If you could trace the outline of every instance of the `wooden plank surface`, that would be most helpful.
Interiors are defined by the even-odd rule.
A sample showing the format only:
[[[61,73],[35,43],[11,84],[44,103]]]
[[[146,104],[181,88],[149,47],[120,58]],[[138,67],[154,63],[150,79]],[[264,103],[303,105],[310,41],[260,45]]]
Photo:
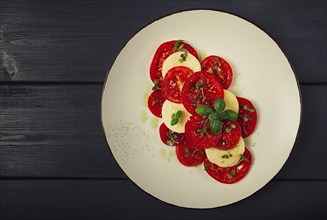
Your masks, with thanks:
[[[214,209],[200,210],[181,208],[167,204],[156,199],[143,191],[129,181],[67,181],[57,181],[53,180],[41,181],[1,181],[0,190],[0,219],[7,219],[86,219],[190,219],[241,219],[261,220],[292,219],[316,219],[314,220],[326,219],[327,215],[326,211],[327,189],[325,182],[300,182],[296,181],[290,182],[271,182],[265,187],[246,199],[231,205]],[[309,202],[314,200],[314,204]]]
[[[2,177],[52,177],[121,178],[125,177],[108,150],[101,125],[100,116],[100,106],[102,85],[17,85],[13,86],[1,86],[0,91],[3,95],[0,100],[1,111],[0,118],[0,146],[1,150],[0,159],[0,173]],[[327,167],[327,139],[325,134],[327,123],[325,111],[327,107],[325,96],[327,92],[327,85],[319,86],[301,86],[303,98],[303,116],[298,139],[288,161],[282,171],[277,175],[277,179],[322,179],[327,180],[327,170],[323,167]]]
[[[327,82],[326,65],[327,51],[320,48],[326,48],[326,40],[327,36],[326,1],[276,1],[272,0],[232,1],[228,0],[220,1],[159,1],[153,2],[148,0],[138,1],[134,0],[124,1],[56,1],[38,1],[2,0],[1,8],[0,33],[1,41],[0,76],[0,82],[9,82],[18,81],[23,82],[48,81],[103,82],[108,69],[123,46],[137,31],[151,22],[166,15],[183,10],[203,8],[226,11],[242,17],[254,23],[267,32],[281,47],[291,62],[301,82]]]
[[[0,5],[0,219],[159,219],[327,219],[327,135],[327,103],[326,99],[327,89],[327,44],[327,0],[288,0],[282,1],[262,0],[202,0],[123,0],[119,1],[85,0],[76,1],[70,0],[1,0]],[[129,180],[116,163],[107,146],[101,126],[100,115],[101,92],[106,73],[121,49],[136,32],[154,20],[179,11],[201,8],[225,11],[247,19],[266,31],[280,46],[291,63],[301,85],[303,110],[299,135],[292,152],[284,167],[270,183],[249,198],[226,207],[204,210],[186,209],[166,204],[145,193]]]

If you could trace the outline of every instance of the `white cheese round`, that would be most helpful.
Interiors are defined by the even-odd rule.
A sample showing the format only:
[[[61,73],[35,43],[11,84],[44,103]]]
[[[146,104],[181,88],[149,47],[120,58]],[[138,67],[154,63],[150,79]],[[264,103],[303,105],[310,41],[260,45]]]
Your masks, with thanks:
[[[232,148],[228,150],[221,150],[214,147],[205,149],[206,154],[209,161],[221,167],[230,167],[236,165],[239,161],[241,157],[240,155],[244,153],[245,149],[245,144],[243,138],[240,138],[239,142]]]
[[[197,58],[190,53],[181,51],[179,51],[172,54],[164,61],[162,69],[162,74],[163,78],[164,78],[168,70],[176,66],[185,66],[189,68],[194,72],[197,72],[201,70],[201,66],[200,63]],[[184,60],[183,58],[184,56]]]
[[[185,131],[185,125],[191,115],[185,108],[183,105],[183,104],[174,103],[168,100],[167,100],[163,103],[162,110],[162,117],[163,121],[168,128],[173,131],[179,133],[184,133]],[[177,124],[173,126],[171,125],[172,115],[173,114],[179,112],[177,111],[181,111],[182,113],[182,115]]]

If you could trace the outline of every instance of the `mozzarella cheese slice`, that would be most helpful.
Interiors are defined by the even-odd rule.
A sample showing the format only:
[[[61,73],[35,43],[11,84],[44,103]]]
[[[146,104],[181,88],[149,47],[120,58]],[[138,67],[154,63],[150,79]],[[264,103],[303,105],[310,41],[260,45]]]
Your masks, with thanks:
[[[197,58],[190,53],[181,51],[179,51],[172,54],[164,61],[162,69],[162,74],[163,78],[164,78],[168,70],[176,66],[185,66],[189,68],[194,72],[197,72],[201,70],[201,66],[200,63]],[[183,59],[184,56],[184,61]]]
[[[239,105],[236,97],[233,93],[227,90],[224,90],[224,100],[226,104],[226,105],[225,109],[229,109],[235,111],[237,114],[239,110]]]
[[[185,125],[191,115],[185,108],[183,105],[183,104],[174,103],[168,100],[167,100],[163,103],[162,110],[162,118],[165,125],[171,130],[178,133],[184,133],[185,131]],[[182,115],[177,124],[173,126],[171,125],[172,115],[173,114],[178,112],[176,111],[181,111],[182,113]]]
[[[239,142],[231,149],[227,150],[222,150],[215,148],[214,147],[205,149],[206,154],[209,161],[221,167],[230,167],[236,165],[239,161],[241,157],[240,155],[244,153],[245,149],[245,146],[243,138],[240,138]]]

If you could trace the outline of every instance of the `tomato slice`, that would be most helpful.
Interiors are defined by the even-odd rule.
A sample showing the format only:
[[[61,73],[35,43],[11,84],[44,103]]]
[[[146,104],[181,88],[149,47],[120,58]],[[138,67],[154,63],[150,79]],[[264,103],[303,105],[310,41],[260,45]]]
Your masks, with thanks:
[[[215,147],[222,150],[227,150],[232,148],[237,144],[241,137],[241,127],[237,121],[229,121],[227,122],[223,122],[222,131],[222,136],[218,143]]]
[[[185,128],[186,141],[190,144],[191,143],[196,147],[202,149],[209,148],[217,145],[217,144],[221,138],[222,134],[221,133],[215,134],[211,132],[209,127],[210,123],[209,119],[196,115],[192,115],[194,116],[191,116],[189,121],[186,123]]]
[[[237,98],[239,105],[239,109],[238,118],[237,120],[241,127],[242,133],[242,137],[247,137],[252,134],[255,129],[257,122],[257,112],[252,102],[247,99],[241,97],[237,97]]]
[[[215,75],[222,85],[224,89],[228,89],[232,82],[233,76],[232,68],[231,67],[227,61],[220,57],[215,55],[213,55],[206,57],[201,63],[201,67],[203,72],[204,71],[211,73]]]
[[[212,74],[200,71],[193,74],[186,80],[182,89],[182,102],[185,108],[192,114],[196,114],[195,109],[200,105],[206,105],[213,106],[214,101],[218,98],[224,98],[224,93],[223,88],[215,76]]]
[[[175,103],[180,103],[182,102],[181,95],[181,89],[183,85],[187,78],[193,74],[193,72],[190,68],[183,66],[177,66],[172,68],[166,73],[166,74],[163,81],[161,83],[163,96],[170,101],[174,102]]]
[[[202,163],[206,157],[205,153],[203,149],[196,148],[184,143],[185,144],[177,145],[176,148],[176,154],[178,159],[180,163],[186,166],[195,166]]]
[[[198,55],[195,49],[190,45],[182,41],[178,41],[175,40],[162,43],[157,49],[153,57],[150,67],[150,77],[153,82],[157,79],[162,80],[162,71],[161,73],[162,67],[164,62],[167,58],[169,56],[173,53],[179,51],[186,51],[198,58]]]
[[[148,107],[152,114],[156,116],[161,118],[162,116],[161,114],[162,110],[162,106],[165,100],[165,99],[162,94],[161,90],[158,89],[153,91],[148,98]]]
[[[186,139],[185,137],[185,133],[177,133],[173,131],[171,131],[163,122],[159,128],[159,131],[160,137],[163,143],[169,146],[175,146],[184,143]]]
[[[246,176],[251,166],[252,162],[252,156],[250,152],[246,147],[244,152],[243,155],[248,160],[241,159],[240,163],[234,166],[230,167],[220,167],[213,163],[212,163],[207,159],[204,160],[204,168],[209,175],[216,180],[222,183],[231,184],[237,182]]]

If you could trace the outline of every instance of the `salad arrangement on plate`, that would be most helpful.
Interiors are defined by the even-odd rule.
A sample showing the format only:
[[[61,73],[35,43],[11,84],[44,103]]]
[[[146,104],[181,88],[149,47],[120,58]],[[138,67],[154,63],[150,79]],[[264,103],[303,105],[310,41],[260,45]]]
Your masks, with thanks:
[[[228,90],[233,80],[233,72],[229,63],[223,58],[217,55],[209,55],[200,62],[197,51],[189,44],[182,40],[172,40],[161,44],[157,49],[153,57],[150,67],[150,77],[153,83],[152,92],[148,99],[148,108],[154,116],[162,118],[163,122],[159,128],[159,134],[162,141],[165,145],[175,148],[178,161],[185,166],[197,166],[202,164],[205,171],[213,178],[222,183],[230,184],[239,181],[249,172],[253,159],[250,151],[245,145],[244,139],[254,132],[257,122],[257,110],[251,101],[243,97],[238,97]]]

